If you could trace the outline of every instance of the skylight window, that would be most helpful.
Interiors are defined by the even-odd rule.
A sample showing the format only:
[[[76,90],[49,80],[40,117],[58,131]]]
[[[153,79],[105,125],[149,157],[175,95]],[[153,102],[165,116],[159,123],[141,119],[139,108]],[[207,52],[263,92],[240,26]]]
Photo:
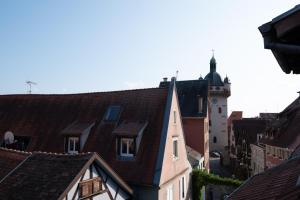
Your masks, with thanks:
[[[118,118],[120,113],[121,107],[119,106],[109,106],[109,107],[106,112],[104,120],[105,119],[107,121],[116,121]]]

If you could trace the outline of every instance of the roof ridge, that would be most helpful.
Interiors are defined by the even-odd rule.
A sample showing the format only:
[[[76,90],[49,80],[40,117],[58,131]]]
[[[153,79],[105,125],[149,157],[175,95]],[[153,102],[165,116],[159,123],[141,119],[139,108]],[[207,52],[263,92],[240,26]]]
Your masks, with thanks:
[[[64,153],[51,152],[39,151],[33,151],[32,154],[36,154],[51,155],[66,156],[75,156],[73,157],[78,156],[93,155],[97,152],[82,152],[74,154]]]
[[[60,93],[62,94],[56,93],[50,93],[32,94],[0,94],[0,96],[49,96],[47,95],[56,96],[64,96],[75,95],[92,94],[97,94],[114,93],[119,93],[133,91],[151,90],[155,89],[160,90],[165,90],[165,88],[161,87],[149,87],[151,88],[146,88],[130,89],[120,90],[102,91],[91,92],[73,93]]]
[[[3,151],[18,153],[30,155],[33,153],[31,152],[25,151],[13,149],[2,147],[0,147],[0,150],[5,150]]]

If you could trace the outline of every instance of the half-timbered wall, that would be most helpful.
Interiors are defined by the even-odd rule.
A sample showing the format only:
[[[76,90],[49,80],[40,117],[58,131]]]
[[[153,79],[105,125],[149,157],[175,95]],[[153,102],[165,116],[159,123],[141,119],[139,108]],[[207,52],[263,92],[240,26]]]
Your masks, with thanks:
[[[98,177],[102,180],[102,186],[103,192],[100,193],[88,199],[99,200],[109,200],[107,199],[116,200],[123,200],[130,199],[129,195],[112,179],[110,175],[100,168],[98,164],[94,162],[77,181],[74,185],[69,191],[64,200],[78,200],[80,192],[79,184],[82,180],[83,181]]]

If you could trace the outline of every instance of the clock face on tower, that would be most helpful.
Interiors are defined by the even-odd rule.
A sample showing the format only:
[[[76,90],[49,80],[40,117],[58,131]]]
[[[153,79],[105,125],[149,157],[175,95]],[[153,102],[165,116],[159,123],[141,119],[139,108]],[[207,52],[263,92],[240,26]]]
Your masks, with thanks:
[[[217,103],[217,99],[216,98],[212,98],[212,103],[215,104]]]

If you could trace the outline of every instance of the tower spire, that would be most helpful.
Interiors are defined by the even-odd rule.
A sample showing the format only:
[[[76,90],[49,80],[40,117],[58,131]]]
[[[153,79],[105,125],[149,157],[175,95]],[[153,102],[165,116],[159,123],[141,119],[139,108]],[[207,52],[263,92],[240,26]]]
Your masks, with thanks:
[[[210,61],[210,72],[216,72],[216,61],[214,57],[214,51],[216,50],[212,49],[212,57]]]

